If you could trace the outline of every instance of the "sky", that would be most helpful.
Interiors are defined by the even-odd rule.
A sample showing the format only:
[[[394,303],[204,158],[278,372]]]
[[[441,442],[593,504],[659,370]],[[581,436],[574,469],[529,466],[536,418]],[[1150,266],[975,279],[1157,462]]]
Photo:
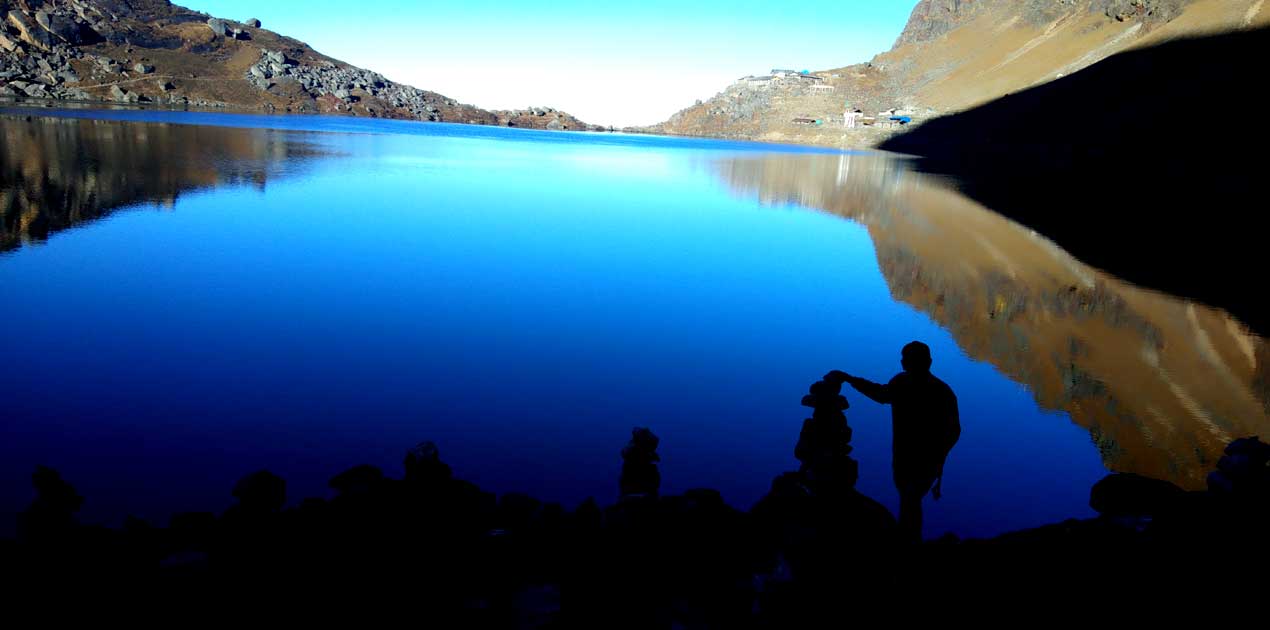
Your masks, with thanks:
[[[402,0],[378,0],[363,3],[329,0],[173,0],[192,9],[235,20],[261,19],[264,28],[304,41],[323,54],[381,73],[392,80],[429,90],[487,109],[555,107],[592,124],[624,126],[658,123],[698,99],[708,99],[742,76],[767,73],[771,68],[830,69],[865,61],[890,48],[902,29],[916,0],[807,0],[797,3],[702,0],[687,2],[648,0],[634,3],[567,0],[544,2],[473,0],[439,3]]]

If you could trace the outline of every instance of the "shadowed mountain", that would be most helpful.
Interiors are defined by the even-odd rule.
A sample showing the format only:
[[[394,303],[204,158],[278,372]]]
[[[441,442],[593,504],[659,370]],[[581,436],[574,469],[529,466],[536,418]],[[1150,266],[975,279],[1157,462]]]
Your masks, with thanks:
[[[113,211],[128,206],[147,203],[171,207],[181,193],[222,185],[247,182],[263,187],[268,180],[295,169],[304,159],[322,154],[316,146],[284,137],[286,132],[257,129],[243,129],[60,118],[25,119],[14,117],[0,117],[5,132],[0,135],[0,252],[16,248],[25,242],[46,240],[52,233],[106,216]]]
[[[920,169],[953,176],[967,195],[1053,239],[1081,260],[1134,282],[1222,306],[1264,333],[1270,326],[1259,289],[1264,233],[1249,226],[1262,207],[1262,183],[1257,176],[1270,133],[1245,107],[1258,102],[1266,50],[1270,50],[1270,30],[1264,29],[1168,43],[1117,55],[1080,72],[955,115],[937,119],[882,144],[882,149],[921,156]]]
[[[876,156],[804,155],[718,161],[717,173],[739,193],[775,204],[798,203],[864,224],[875,244],[879,265],[894,297],[924,312],[950,332],[968,356],[988,363],[1031,390],[1040,406],[1069,414],[1072,421],[1088,430],[1109,469],[1168,480],[1190,489],[1198,488],[1228,442],[1236,437],[1270,433],[1270,399],[1267,395],[1267,343],[1223,311],[1135,286],[1085,265],[1048,240],[919,173],[907,172],[901,163]],[[1238,266],[1226,273],[1243,275]]]

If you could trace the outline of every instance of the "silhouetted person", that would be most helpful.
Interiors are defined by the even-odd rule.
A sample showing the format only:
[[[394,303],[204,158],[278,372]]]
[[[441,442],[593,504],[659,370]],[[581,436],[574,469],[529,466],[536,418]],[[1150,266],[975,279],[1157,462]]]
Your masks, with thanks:
[[[876,383],[835,370],[824,377],[829,381],[845,382],[875,402],[892,405],[893,433],[893,476],[900,498],[899,526],[911,540],[920,540],[922,523],[921,500],[934,487],[934,498],[939,499],[943,468],[947,455],[961,435],[956,396],[949,386],[929,372],[932,362],[929,348],[926,344],[914,341],[903,347],[901,364],[904,370],[885,385]]]

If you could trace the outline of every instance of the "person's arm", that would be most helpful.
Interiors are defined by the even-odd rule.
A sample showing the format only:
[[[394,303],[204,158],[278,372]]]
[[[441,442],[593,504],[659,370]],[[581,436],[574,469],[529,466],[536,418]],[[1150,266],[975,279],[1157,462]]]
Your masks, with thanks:
[[[849,384],[860,393],[880,404],[889,404],[893,401],[890,386],[877,383],[861,378],[850,375],[838,370],[835,370],[826,375],[825,379]]]

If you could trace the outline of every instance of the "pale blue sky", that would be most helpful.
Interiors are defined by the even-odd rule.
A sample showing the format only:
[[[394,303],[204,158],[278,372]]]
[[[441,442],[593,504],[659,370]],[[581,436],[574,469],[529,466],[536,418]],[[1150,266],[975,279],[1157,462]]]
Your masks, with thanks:
[[[620,126],[658,122],[697,99],[707,99],[741,76],[766,72],[772,68],[825,69],[864,61],[889,48],[901,30],[916,0],[809,0],[789,5],[773,2],[699,0],[694,2],[648,1],[628,4],[560,0],[549,2],[473,0],[439,3],[386,0],[364,3],[328,0],[173,0],[190,8],[233,20],[261,19],[265,28],[305,41],[324,54],[383,73],[390,78],[493,110],[547,105],[571,112],[587,122]]]

